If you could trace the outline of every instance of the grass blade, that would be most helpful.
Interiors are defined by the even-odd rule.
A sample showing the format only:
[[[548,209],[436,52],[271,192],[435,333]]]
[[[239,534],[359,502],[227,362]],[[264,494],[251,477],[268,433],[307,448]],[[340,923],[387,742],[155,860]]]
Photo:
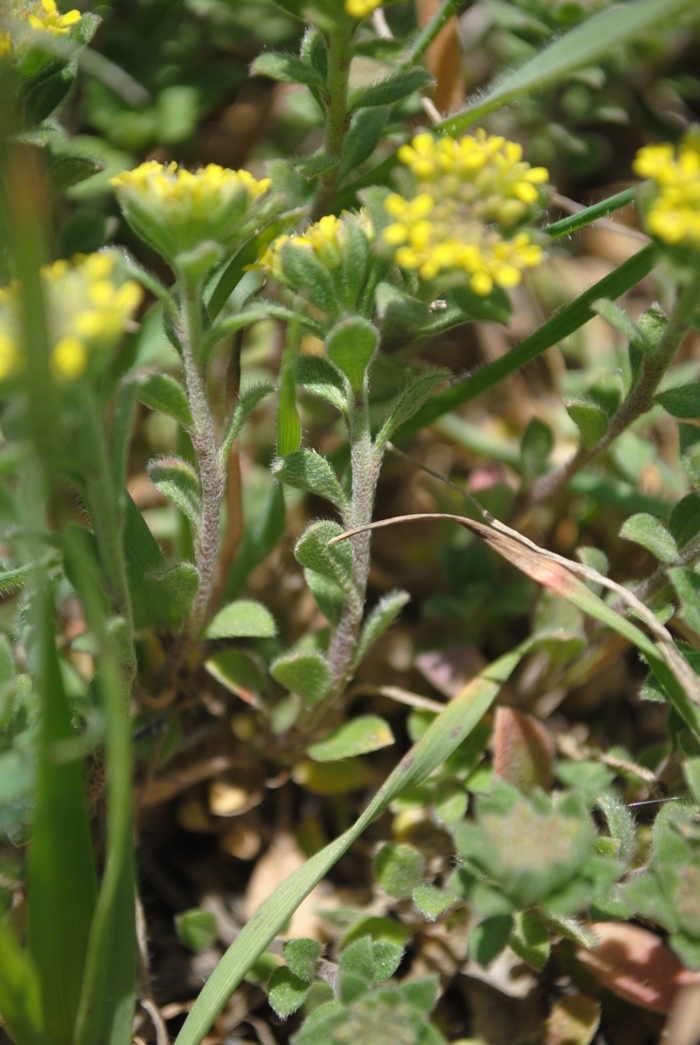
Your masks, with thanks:
[[[394,435],[393,442],[398,443],[445,414],[464,404],[490,388],[534,359],[557,342],[570,335],[595,316],[591,307],[596,300],[603,298],[616,299],[645,277],[654,268],[658,255],[657,247],[650,244],[627,260],[614,271],[600,280],[581,295],[571,304],[556,314],[537,331],[506,354],[447,390],[435,396],[418,411],[416,415]]]
[[[287,878],[258,909],[221,960],[203,989],[176,1040],[175,1045],[199,1045],[230,996],[251,966],[282,928],[299,904],[365,829],[400,792],[422,780],[447,758],[479,722],[522,657],[523,650],[518,648],[497,660],[466,686],[462,692],[449,703],[392,773],[365,811],[351,828],[328,845]]]
[[[47,592],[43,590],[36,594],[38,656],[37,689],[41,696],[40,724],[37,755],[36,805],[27,866],[27,927],[28,953],[37,971],[41,985],[45,1022],[51,1040],[57,1045],[72,1041],[83,978],[90,928],[96,897],[96,882],[82,763],[68,748],[75,739],[70,710],[63,687],[56,650],[52,609]]]
[[[435,129],[456,136],[460,135],[474,122],[496,108],[566,77],[576,70],[598,61],[617,47],[628,43],[658,26],[668,25],[685,13],[697,9],[697,0],[637,0],[633,2],[615,4],[591,17],[552,43],[520,68],[493,85],[487,93],[469,106],[465,111],[438,124]]]

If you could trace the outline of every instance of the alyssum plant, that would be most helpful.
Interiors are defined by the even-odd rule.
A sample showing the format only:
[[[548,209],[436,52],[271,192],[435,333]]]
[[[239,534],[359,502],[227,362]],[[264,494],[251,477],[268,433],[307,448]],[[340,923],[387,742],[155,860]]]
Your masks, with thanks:
[[[0,926],[0,1013],[17,1044],[129,1042],[136,991],[130,703],[142,685],[165,690],[203,659],[208,639],[273,636],[275,625],[265,608],[249,600],[225,601],[227,557],[221,539],[228,459],[242,426],[271,386],[238,387],[241,332],[270,317],[286,326],[279,380],[276,480],[326,499],[337,518],[312,522],[297,541],[295,555],[328,628],[275,655],[268,672],[287,695],[273,708],[260,708],[258,745],[288,763],[306,753],[329,762],[391,743],[389,726],[374,715],[343,723],[346,688],[362,656],[398,615],[409,596],[393,591],[365,614],[373,503],[386,443],[410,423],[450,409],[478,390],[468,379],[433,395],[450,375],[406,362],[396,365],[401,386],[392,407],[376,419],[371,376],[379,358],[473,319],[507,322],[510,290],[545,259],[547,242],[622,204],[630,193],[542,232],[538,227],[548,196],[546,170],[526,163],[520,146],[483,130],[462,134],[478,115],[653,25],[663,16],[649,0],[603,14],[561,40],[465,114],[399,148],[391,188],[370,166],[397,105],[430,82],[419,60],[455,4],[449,1],[403,56],[399,69],[372,86],[350,86],[351,59],[363,48],[382,50],[363,19],[380,3],[284,2],[287,12],[312,21],[297,55],[262,55],[254,71],[307,86],[322,112],[326,138],[320,152],[299,164],[276,162],[266,179],[212,165],[193,171],[150,161],[113,179],[114,190],[128,225],[169,265],[174,282],[167,286],[122,253],[113,251],[45,265],[39,194],[31,198],[32,148],[44,149],[53,137],[36,134],[74,74],[73,52],[88,36],[81,15],[59,15],[50,1],[13,12],[0,37],[0,62],[20,116],[7,131],[2,211],[14,276],[0,294],[0,369],[13,483],[3,504],[10,552],[4,587],[23,587],[16,626],[24,662],[16,667],[7,645],[7,694],[32,693],[39,722],[31,736],[37,760],[27,873],[26,948],[8,923]],[[582,439],[572,462],[522,487],[522,505],[549,498],[656,402],[681,417],[694,416],[695,386],[657,393],[697,307],[700,150],[692,133],[678,146],[649,147],[637,159],[649,232],[676,267],[678,299],[668,318],[656,312],[635,325],[609,302],[653,268],[660,251],[651,244],[479,380],[493,383],[585,322],[595,306],[630,339],[628,387],[616,406],[590,398],[569,407]],[[480,808],[477,824],[454,832],[466,868],[450,896],[472,897],[481,874],[509,916],[542,904],[548,917],[558,914],[552,896],[567,885],[565,914],[574,915],[625,868],[590,854],[594,831],[579,802],[569,798],[557,808],[541,795],[524,804],[503,789]],[[352,828],[314,856],[257,911],[211,977],[177,1039],[183,1045],[200,1041],[233,989],[302,899],[380,811],[446,761],[486,711],[531,643],[525,643],[487,667],[426,731]],[[380,986],[401,957],[366,940],[343,955],[335,997],[298,1040],[336,1041],[348,1019],[373,1028],[394,1008],[408,1014],[412,1042],[441,1040],[426,1021],[436,985]],[[190,523],[194,560],[166,561],[124,487],[134,404],[139,401],[176,419],[187,451],[151,461],[149,477]],[[651,639],[578,581],[560,562],[544,564],[502,540],[497,548],[537,579],[640,647],[687,729],[700,736],[697,689],[668,633],[656,623]],[[533,822],[574,825],[557,874],[532,873],[528,890],[518,868],[502,867],[492,821],[525,809]],[[688,625],[695,628],[697,533],[682,510],[667,530],[648,518],[630,520],[629,535],[664,554],[654,594],[673,586]],[[56,613],[70,592],[79,596],[89,631],[95,672],[89,687],[93,732],[75,730],[56,645]],[[110,356],[140,304],[144,289],[154,297],[181,363],[180,375],[132,372]],[[341,470],[303,443],[296,398],[299,386],[333,405],[345,428],[349,464]],[[82,764],[88,748],[97,767],[106,759],[107,843],[101,877],[96,872]],[[224,351],[230,352],[227,412],[221,423],[209,397],[211,362]],[[162,660],[148,678],[138,678],[137,636],[148,629],[165,637]],[[656,916],[647,890],[625,894],[694,948],[666,908]],[[318,954],[290,956],[310,983]],[[589,879],[583,891],[570,882],[582,861]],[[50,69],[26,60],[31,48],[49,56]],[[689,460],[696,437],[684,425],[681,443]],[[314,335],[318,351],[304,352],[302,334]],[[649,873],[665,875],[668,864],[660,856]],[[62,39],[53,49],[32,32]],[[486,838],[484,859],[469,855]],[[74,519],[76,496],[86,519]],[[352,180],[360,167],[367,187]]]

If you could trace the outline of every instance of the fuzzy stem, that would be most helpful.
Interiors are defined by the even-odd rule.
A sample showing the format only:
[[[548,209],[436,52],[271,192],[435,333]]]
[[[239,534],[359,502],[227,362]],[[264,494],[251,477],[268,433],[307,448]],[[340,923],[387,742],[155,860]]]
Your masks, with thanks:
[[[618,436],[654,405],[653,398],[661,381],[679,349],[689,329],[700,295],[700,272],[691,281],[680,293],[663,335],[657,347],[644,356],[639,378],[610,421],[605,435],[591,448],[580,447],[570,461],[538,479],[517,506],[517,511],[524,511],[559,494],[571,479],[585,467],[601,455]]]
[[[353,557],[352,577],[354,591],[346,600],[344,611],[331,639],[328,656],[331,672],[332,684],[328,693],[298,724],[306,743],[331,710],[338,706],[351,675],[363,614],[370,563],[370,531],[364,531],[351,538]],[[362,392],[349,394],[348,426],[351,453],[352,495],[350,508],[342,524],[348,529],[365,526],[372,521],[375,493],[381,458],[376,452],[371,435],[369,416],[368,386],[366,378]]]
[[[181,661],[205,624],[217,575],[221,508],[225,487],[225,473],[221,463],[207,394],[205,366],[199,362],[197,352],[201,337],[201,298],[198,285],[192,288],[182,276],[178,279],[180,306],[180,331],[184,372],[187,395],[193,421],[191,432],[192,445],[198,462],[202,504],[201,523],[195,538],[195,562],[199,575],[199,585],[188,620],[184,623],[179,645]]]
[[[328,65],[325,148],[327,156],[334,161],[334,165],[320,177],[310,219],[315,222],[328,212],[332,206],[336,195],[340,178],[340,164],[345,136],[349,125],[348,102],[348,85],[352,53],[350,45],[351,34],[342,22],[334,30],[330,37],[328,51]]]

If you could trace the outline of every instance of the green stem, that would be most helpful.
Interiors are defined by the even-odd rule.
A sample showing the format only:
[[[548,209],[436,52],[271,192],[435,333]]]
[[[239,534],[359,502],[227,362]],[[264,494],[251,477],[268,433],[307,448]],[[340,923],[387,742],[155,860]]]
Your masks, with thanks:
[[[311,220],[315,222],[330,211],[336,197],[340,176],[340,164],[345,137],[349,124],[348,101],[348,86],[352,51],[350,46],[351,34],[343,22],[334,29],[329,41],[326,122],[325,150],[328,157],[334,161],[333,166],[321,176],[311,213]]]
[[[605,435],[591,448],[580,447],[576,454],[564,465],[541,477],[529,490],[518,508],[523,510],[556,496],[576,474],[601,455],[622,432],[652,408],[654,395],[688,332],[700,297],[700,272],[691,281],[680,293],[663,335],[657,347],[643,357],[640,377],[611,419]]]

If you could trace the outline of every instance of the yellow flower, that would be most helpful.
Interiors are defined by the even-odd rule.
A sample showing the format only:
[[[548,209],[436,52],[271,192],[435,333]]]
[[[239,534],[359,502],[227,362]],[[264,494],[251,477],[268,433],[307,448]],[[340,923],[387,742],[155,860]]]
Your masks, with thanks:
[[[358,19],[363,19],[382,4],[383,0],[345,0],[345,11],[352,17]]]
[[[55,0],[41,0],[41,11],[37,5],[37,14],[31,13],[27,15],[27,21],[30,26],[36,29],[45,30],[58,35],[66,34],[71,26],[81,21],[81,14],[76,8],[62,15],[58,12]]]
[[[651,234],[667,244],[687,247],[696,252],[700,251],[700,132],[694,131],[686,135],[675,150],[671,144],[650,145],[640,149],[633,164],[633,170],[641,177],[651,179],[652,186],[644,203],[646,225]]]
[[[213,163],[192,172],[179,168],[175,162],[166,165],[151,160],[130,171],[126,171],[111,180],[127,221],[138,235],[171,261],[179,254],[192,250],[208,241],[228,246],[243,237],[257,213],[257,205],[267,194],[271,183],[269,179],[256,180],[247,170],[229,170]]]
[[[113,347],[128,327],[142,297],[142,288],[132,280],[121,282],[116,274],[114,257],[106,253],[76,257],[71,264],[63,259],[44,268],[41,273],[45,299],[47,327],[50,344],[50,368],[58,379],[71,381],[81,376],[89,365],[91,356]],[[8,378],[23,368],[20,287],[16,282],[0,291],[0,379]]]
[[[282,254],[287,246],[292,246],[316,257],[329,270],[336,270],[342,265],[344,255],[348,248],[348,242],[354,231],[361,233],[361,242],[365,245],[372,241],[374,231],[370,218],[364,210],[354,213],[344,211],[341,216],[327,215],[309,227],[302,235],[284,235],[276,239],[261,256],[259,264],[275,278],[287,283],[283,271]]]
[[[0,59],[12,53],[12,41],[10,31],[0,31]]]
[[[427,132],[416,136],[411,143],[399,149],[398,158],[413,173],[415,193],[408,199],[393,192],[385,199],[384,207],[395,222],[383,230],[383,241],[395,249],[396,260],[401,268],[416,271],[422,280],[436,279],[442,272],[467,272],[471,290],[482,297],[488,295],[496,285],[508,290],[520,282],[523,270],[538,265],[543,258],[542,248],[530,232],[522,230],[522,226],[537,215],[541,188],[548,179],[548,171],[542,167],[530,167],[522,158],[522,148],[517,144],[479,130],[476,135],[456,140],[445,137],[437,139]]]

